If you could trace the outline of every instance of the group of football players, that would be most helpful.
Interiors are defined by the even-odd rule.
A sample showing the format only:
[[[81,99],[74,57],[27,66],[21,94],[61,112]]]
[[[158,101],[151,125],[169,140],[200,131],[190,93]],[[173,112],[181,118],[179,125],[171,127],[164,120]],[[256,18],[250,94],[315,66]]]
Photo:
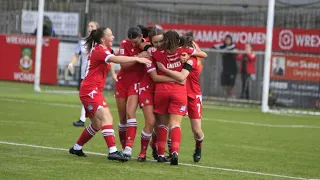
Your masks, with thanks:
[[[201,59],[207,56],[193,40],[191,35],[180,36],[176,31],[170,31],[165,32],[157,26],[146,27],[140,26],[129,28],[126,39],[121,42],[119,51],[115,52],[111,49],[114,38],[111,29],[99,26],[97,22],[88,22],[88,34],[86,38],[80,41],[75,55],[68,67],[70,71],[78,58],[81,54],[84,68],[79,93],[80,99],[83,105],[80,120],[74,123],[75,126],[84,126],[85,117],[90,118],[91,122],[82,132],[79,138],[69,152],[79,156],[87,156],[82,150],[83,145],[89,141],[100,129],[109,149],[108,159],[113,160],[128,161],[131,157],[133,144],[135,139],[137,128],[136,111],[139,105],[143,112],[145,124],[141,133],[141,146],[138,161],[142,162],[146,161],[146,152],[150,143],[153,157],[159,162],[168,162],[172,165],[178,165],[178,156],[181,139],[181,124],[183,116],[189,116],[195,141],[195,150],[193,156],[194,162],[200,161],[202,144],[204,134],[201,127],[202,109],[202,98],[199,80],[200,74],[202,68]],[[117,150],[112,116],[102,92],[104,87],[107,75],[110,70],[115,82],[114,95],[116,99],[119,117],[118,132],[123,151],[121,152]],[[112,67],[111,63],[121,64],[121,69],[116,75]],[[168,144],[169,156],[165,157],[165,149]]]

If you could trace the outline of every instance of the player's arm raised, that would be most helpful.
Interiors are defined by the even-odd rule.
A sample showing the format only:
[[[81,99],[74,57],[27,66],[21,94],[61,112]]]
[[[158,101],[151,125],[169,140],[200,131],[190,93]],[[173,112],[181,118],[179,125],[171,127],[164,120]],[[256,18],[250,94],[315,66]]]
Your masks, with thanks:
[[[111,62],[116,63],[121,65],[122,64],[135,62],[136,63],[148,64],[152,63],[149,59],[137,57],[120,56],[119,56],[110,55],[105,58],[105,62]]]

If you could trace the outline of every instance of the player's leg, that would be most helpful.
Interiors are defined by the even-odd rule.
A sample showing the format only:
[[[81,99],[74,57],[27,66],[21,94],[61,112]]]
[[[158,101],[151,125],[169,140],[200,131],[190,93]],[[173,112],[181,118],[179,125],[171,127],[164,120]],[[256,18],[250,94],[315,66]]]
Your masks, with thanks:
[[[97,114],[96,112],[95,117],[101,121],[101,131],[109,150],[108,160],[115,160],[126,161],[128,160],[121,152],[117,151],[116,145],[116,141],[113,126],[113,119],[110,111],[108,107],[104,107],[100,106],[98,108]]]
[[[153,129],[154,129],[156,123],[155,116],[153,110],[154,110],[153,105],[148,105],[150,106],[143,106],[142,108],[144,116],[145,122],[145,124],[141,134],[141,150],[138,159],[138,161],[145,161],[146,159],[146,153],[148,146],[150,140],[153,133]]]
[[[72,148],[70,148],[69,152],[78,156],[87,156],[83,153],[82,148],[83,146],[101,129],[101,121],[100,121],[96,118],[94,118],[95,114],[96,111],[98,106],[93,99],[88,96],[80,96],[80,98],[84,107],[86,108],[86,116],[90,118],[91,119],[91,123],[84,129],[83,130],[80,136],[77,141]]]
[[[158,153],[157,161],[160,162],[167,162],[167,161],[164,155],[165,155],[166,142],[168,137],[168,132],[169,128],[168,127],[169,115],[167,114],[158,114],[159,119],[159,123],[157,129],[158,134],[157,135],[157,155]]]
[[[86,119],[85,115],[85,111],[84,106],[82,106],[79,120],[74,122],[73,123],[74,126],[77,127],[84,127]],[[81,79],[79,83],[78,90],[80,90],[80,85],[83,79]]]
[[[195,150],[193,156],[194,162],[199,162],[201,158],[201,154],[202,144],[204,138],[204,134],[201,127],[202,109],[202,97],[203,96],[199,95],[195,98],[197,99],[188,98],[188,115],[190,119],[192,131],[194,135],[195,143]]]
[[[101,128],[101,121],[96,118],[93,118],[93,117],[89,119],[91,119],[91,123],[84,129],[83,130],[80,136],[77,141],[72,148],[70,148],[69,152],[78,156],[81,156],[86,157],[86,154],[83,153],[82,148]]]
[[[173,165],[178,165],[178,156],[181,140],[181,135],[182,137],[181,130],[181,124],[183,116],[186,114],[187,110],[187,94],[182,93],[180,94],[173,94],[171,95],[171,99],[168,111],[169,113],[169,125],[170,129],[171,149],[172,153],[171,156],[171,160],[170,164]]]
[[[156,92],[154,98],[154,113],[158,114],[157,115],[158,120],[157,135],[157,151],[158,155],[157,160],[159,162],[166,162],[166,160],[164,156],[166,146],[166,142],[168,134],[168,123],[169,119],[168,110],[170,100],[170,96],[169,94],[159,93]]]
[[[127,92],[126,87],[121,83],[123,82],[116,82],[116,85],[114,90],[114,94],[116,101],[118,112],[119,121],[118,128],[119,138],[123,149],[125,148],[126,138],[127,121],[126,110],[127,96]]]
[[[125,98],[116,98],[116,102],[118,111],[119,122],[118,127],[119,138],[123,149],[125,148],[126,140],[126,130],[127,126],[126,122],[127,118],[126,113],[126,105],[127,99]]]
[[[157,160],[158,156],[157,149],[157,130],[159,123],[159,117],[157,116],[160,116],[156,113],[154,113],[156,121],[153,131],[152,135],[152,139],[151,139],[150,143],[152,150],[152,155],[155,160]]]
[[[125,156],[131,158],[132,151],[132,147],[135,139],[137,128],[136,112],[138,105],[138,83],[135,83],[129,87],[128,92],[128,97],[126,107],[127,124],[126,141],[125,148],[123,152]]]

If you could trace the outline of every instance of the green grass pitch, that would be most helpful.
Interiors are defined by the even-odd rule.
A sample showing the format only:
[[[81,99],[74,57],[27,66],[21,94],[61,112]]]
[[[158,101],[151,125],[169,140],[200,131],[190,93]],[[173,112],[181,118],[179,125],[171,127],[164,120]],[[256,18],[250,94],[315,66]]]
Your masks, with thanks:
[[[90,180],[107,180],[117,179],[138,180],[149,179],[158,180],[198,179],[255,180],[266,179],[270,180],[279,179],[315,179],[320,178],[320,120],[318,116],[277,115],[261,113],[259,109],[222,107],[209,105],[204,105],[203,118],[202,122],[205,135],[202,160],[198,163],[193,163],[192,156],[194,148],[194,141],[191,131],[189,119],[185,118],[182,125],[183,138],[179,155],[180,166],[173,167],[168,164],[160,164],[153,162],[140,163],[135,161],[140,149],[140,135],[144,120],[141,111],[137,110],[138,131],[133,149],[133,159],[127,163],[113,162],[106,159],[107,148],[100,132],[84,147],[84,152],[94,152],[98,154],[91,154],[86,158],[80,158],[69,154],[66,150],[74,144],[83,129],[72,127],[72,122],[78,119],[80,111],[80,102],[77,94],[47,93],[35,93],[31,84],[0,82],[0,180],[7,180],[55,180],[59,179]],[[114,99],[110,92],[106,92],[106,97],[115,120],[114,125],[117,131],[117,112]],[[53,86],[42,86],[42,90],[76,90],[73,88],[65,88]],[[120,149],[118,135],[116,132],[117,143]],[[151,151],[149,147],[148,156],[151,160]]]

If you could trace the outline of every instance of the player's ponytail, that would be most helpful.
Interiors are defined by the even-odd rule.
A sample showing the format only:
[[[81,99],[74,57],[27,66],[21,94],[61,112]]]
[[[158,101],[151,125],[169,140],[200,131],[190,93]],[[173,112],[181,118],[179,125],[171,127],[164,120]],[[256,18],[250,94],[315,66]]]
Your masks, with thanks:
[[[85,46],[87,50],[88,53],[90,53],[92,48],[93,48],[95,44],[101,44],[100,40],[104,35],[104,31],[107,29],[104,27],[100,27],[95,30],[93,30],[91,31],[89,36],[85,39],[86,41]]]
[[[169,51],[170,53],[174,53],[176,49],[180,46],[179,43],[180,42],[179,35],[176,31],[171,30],[167,31],[164,35],[163,43],[160,47],[160,49]]]

